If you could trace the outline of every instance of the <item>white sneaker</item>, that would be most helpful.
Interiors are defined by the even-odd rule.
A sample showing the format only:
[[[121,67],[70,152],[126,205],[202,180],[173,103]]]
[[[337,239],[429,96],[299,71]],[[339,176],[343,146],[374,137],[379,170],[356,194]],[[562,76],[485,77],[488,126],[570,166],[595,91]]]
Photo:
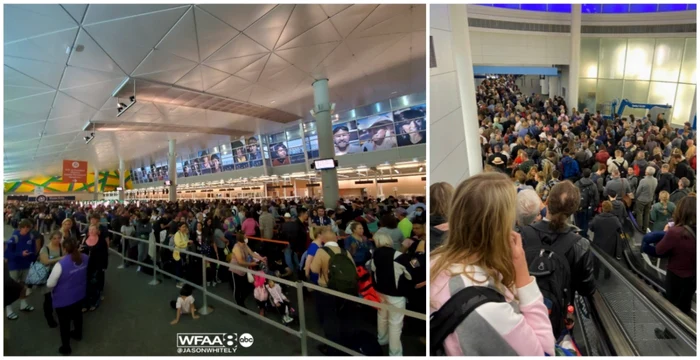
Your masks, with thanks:
[[[178,283],[180,282],[176,283],[176,288],[181,288],[185,285],[182,283]]]
[[[136,270],[136,272],[140,272],[141,270],[141,266],[138,266]]]
[[[32,292],[31,288],[27,287],[26,290],[26,297],[29,297],[30,296]]]
[[[217,283],[214,281],[211,282],[211,287],[214,288],[216,287]]]
[[[222,280],[217,277],[215,282],[218,283],[222,283]]]
[[[289,317],[291,316],[286,315],[284,316],[283,317],[283,321],[286,325],[287,324],[293,321],[293,318]]]

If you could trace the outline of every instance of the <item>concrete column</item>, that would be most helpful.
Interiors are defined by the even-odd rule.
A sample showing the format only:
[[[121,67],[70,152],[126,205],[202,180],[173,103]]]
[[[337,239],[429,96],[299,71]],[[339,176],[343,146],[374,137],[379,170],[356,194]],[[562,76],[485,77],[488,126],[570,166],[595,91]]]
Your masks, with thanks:
[[[319,152],[320,158],[335,158],[330,109],[331,105],[329,100],[328,79],[321,79],[313,82],[314,94],[314,107],[319,147]],[[339,189],[337,173],[336,169],[322,170],[322,189],[324,204],[326,208],[336,208],[339,195]]]
[[[302,119],[299,124],[301,133],[302,135],[302,143],[304,158],[305,159],[306,171],[309,172],[311,171],[309,159],[307,149],[304,124]]]
[[[94,180],[94,191],[93,200],[96,201],[98,200],[99,188],[99,170],[96,166],[94,169],[94,175],[95,173]]]
[[[169,201],[173,202],[177,201],[177,194],[176,187],[177,183],[176,160],[176,152],[175,148],[176,144],[176,139],[170,139],[169,142],[168,167],[168,174],[171,184],[169,188]]]
[[[126,172],[125,164],[124,160],[120,157],[119,162],[119,186],[123,190],[119,191],[118,198],[121,203],[125,200],[125,170]]]
[[[555,76],[548,76],[547,78],[549,90],[549,93],[550,97],[559,96],[560,94],[559,77]]]
[[[266,161],[270,159],[265,159],[264,154],[266,149],[268,152],[268,156],[271,157],[271,155],[269,152],[269,148],[267,142],[266,136],[264,136],[260,134],[257,135],[257,136],[263,162],[263,166],[264,174],[265,176],[269,176],[269,172],[268,161]]]
[[[696,129],[695,119],[696,117],[696,105],[697,89],[697,85],[694,93],[692,106],[690,110],[690,113],[688,121],[691,125],[691,129]]]
[[[457,71],[465,143],[467,156],[466,160],[467,164],[467,177],[480,173],[483,169],[482,165],[480,141],[479,136],[479,126],[477,118],[477,109],[472,58],[471,57],[470,40],[466,5],[462,4],[449,5],[450,18],[450,22],[452,26],[452,46],[455,70]]]
[[[572,4],[571,42],[571,46],[569,72],[569,78],[567,102],[569,113],[572,108],[577,108],[578,112],[583,110],[578,108],[579,86],[580,58],[581,36],[581,4]]]

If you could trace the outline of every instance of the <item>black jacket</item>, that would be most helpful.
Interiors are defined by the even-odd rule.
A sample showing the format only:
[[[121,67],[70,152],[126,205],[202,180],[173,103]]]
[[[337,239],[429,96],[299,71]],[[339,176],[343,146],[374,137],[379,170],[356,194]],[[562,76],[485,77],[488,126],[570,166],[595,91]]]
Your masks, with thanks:
[[[688,163],[687,160],[683,160],[677,164],[675,172],[675,176],[679,179],[683,178],[684,177],[690,180],[690,185],[693,186],[695,177],[693,173],[693,170]]]
[[[305,251],[306,245],[307,235],[306,230],[304,226],[300,220],[296,219],[289,222],[284,223],[281,230],[281,234],[282,240],[289,241],[291,249],[296,252],[301,252]]]
[[[690,193],[690,189],[686,188],[682,189],[679,189],[673,192],[670,196],[669,201],[672,202],[677,205],[679,201],[685,197]]]
[[[663,173],[659,175],[658,182],[657,186],[655,190],[655,194],[654,198],[658,200],[658,196],[661,191],[667,191],[670,195],[677,187],[678,181],[672,173]]]
[[[440,246],[443,243],[446,232],[438,229],[435,227],[446,223],[445,219],[441,216],[430,215],[430,249],[433,250]]]
[[[604,252],[613,257],[617,257],[620,235],[622,232],[622,225],[616,215],[611,212],[609,213],[602,213],[594,217],[589,226],[590,230],[594,232],[593,243]]]
[[[528,247],[528,243],[538,243],[535,237],[543,238],[543,235],[548,234],[550,238],[556,238],[556,241],[566,241],[571,237],[576,237],[575,242],[563,256],[568,260],[570,266],[572,283],[570,288],[577,292],[582,296],[590,296],[596,291],[596,287],[593,272],[593,256],[590,250],[591,243],[588,239],[578,236],[574,232],[577,228],[570,226],[562,231],[550,230],[548,221],[539,221],[534,224],[521,228],[520,233],[522,237],[523,248],[527,251]]]

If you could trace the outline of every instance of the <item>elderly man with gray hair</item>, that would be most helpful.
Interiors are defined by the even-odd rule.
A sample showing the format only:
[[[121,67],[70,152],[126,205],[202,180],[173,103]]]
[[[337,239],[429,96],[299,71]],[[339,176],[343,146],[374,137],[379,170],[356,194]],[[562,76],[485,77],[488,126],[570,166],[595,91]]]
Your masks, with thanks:
[[[516,225],[518,228],[530,225],[539,220],[541,220],[542,203],[539,196],[537,195],[536,191],[530,188],[519,191],[517,195],[516,220]]]
[[[643,232],[646,232],[649,227],[650,210],[654,197],[654,192],[658,184],[658,180],[654,176],[656,170],[653,166],[648,166],[645,171],[645,177],[640,181],[635,193],[635,197],[637,200],[635,206],[635,217]]]

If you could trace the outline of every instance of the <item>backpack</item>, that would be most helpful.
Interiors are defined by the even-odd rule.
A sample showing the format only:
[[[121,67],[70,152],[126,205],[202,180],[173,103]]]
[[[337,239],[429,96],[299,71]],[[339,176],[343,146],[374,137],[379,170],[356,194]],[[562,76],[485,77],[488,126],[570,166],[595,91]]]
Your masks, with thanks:
[[[358,295],[358,279],[355,265],[350,258],[349,258],[345,249],[341,248],[339,253],[335,253],[327,247],[321,247],[329,256],[329,269],[327,285],[329,289],[335,290],[346,294],[355,296]]]
[[[634,175],[638,177],[640,174],[641,169],[640,168],[638,164],[634,164],[633,167],[633,169]]]
[[[619,164],[617,161],[613,160],[612,162],[618,169],[620,173],[620,177],[623,178],[627,178],[627,169],[622,167],[622,164]]]
[[[445,356],[444,342],[448,335],[454,332],[457,327],[475,310],[480,306],[486,303],[493,302],[505,302],[504,296],[492,288],[481,286],[470,286],[464,288],[449,298],[449,300],[436,311],[430,315],[430,356]]]
[[[580,169],[578,163],[570,157],[567,157],[562,160],[562,172],[565,180],[566,179],[567,179],[575,177],[579,175],[580,171]]]
[[[593,209],[598,205],[593,203],[595,200],[595,194],[593,191],[597,192],[597,186],[594,184],[590,184],[580,189],[580,197],[581,195],[580,202],[579,211],[584,211],[588,209]]]
[[[568,233],[558,234],[552,240],[547,233],[543,233],[532,226],[528,226],[522,229],[523,237],[528,243],[525,249],[526,258],[529,265],[530,274],[535,277],[544,299],[545,304],[549,311],[549,316],[555,338],[559,338],[562,333],[566,329],[564,323],[567,307],[573,297],[573,291],[570,287],[572,279],[570,265],[565,255],[581,237],[570,229]],[[529,232],[531,236],[523,236]]]

